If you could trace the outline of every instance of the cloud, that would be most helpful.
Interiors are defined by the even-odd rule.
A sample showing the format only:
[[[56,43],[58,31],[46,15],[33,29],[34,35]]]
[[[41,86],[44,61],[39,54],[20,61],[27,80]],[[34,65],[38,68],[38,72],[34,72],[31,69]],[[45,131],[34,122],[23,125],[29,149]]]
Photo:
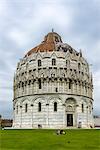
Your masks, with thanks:
[[[100,75],[100,70],[94,73],[94,104],[95,112],[98,114],[100,114],[100,99],[99,101],[100,94],[99,96],[100,88],[100,79],[99,81]]]
[[[14,28],[10,30],[7,34],[8,38],[12,40],[11,41],[15,43],[15,45],[19,46],[20,47],[24,45],[26,45],[24,44],[28,42],[27,35],[24,31],[16,29],[17,28]]]
[[[13,118],[13,110],[12,101],[7,101],[1,100],[0,103],[0,114],[2,114],[2,117],[5,118]]]

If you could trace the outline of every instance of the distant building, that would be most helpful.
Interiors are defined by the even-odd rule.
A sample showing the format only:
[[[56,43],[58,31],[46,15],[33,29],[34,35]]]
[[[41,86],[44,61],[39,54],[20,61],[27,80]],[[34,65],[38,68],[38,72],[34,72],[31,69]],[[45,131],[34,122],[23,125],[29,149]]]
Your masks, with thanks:
[[[0,127],[12,127],[13,121],[14,120],[8,119],[1,119],[0,122]]]
[[[94,116],[94,125],[95,127],[99,127],[100,129],[100,116]]]
[[[18,63],[14,78],[14,88],[13,111],[14,115],[13,122],[13,127],[20,128],[67,128],[72,127],[76,128],[80,127],[85,128],[90,128],[94,126],[93,119],[93,98],[92,94],[93,90],[92,76],[89,70],[89,65],[85,58],[82,55],[82,51],[78,52],[69,45],[62,42],[61,36],[54,32],[49,32],[45,37],[41,44],[30,50]]]
[[[0,114],[0,126],[1,128],[1,123],[2,117]]]

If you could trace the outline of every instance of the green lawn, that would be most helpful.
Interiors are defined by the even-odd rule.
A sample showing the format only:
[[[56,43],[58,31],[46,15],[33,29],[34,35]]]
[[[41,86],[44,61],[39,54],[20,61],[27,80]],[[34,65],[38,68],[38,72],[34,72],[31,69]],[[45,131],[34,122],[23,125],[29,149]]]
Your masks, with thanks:
[[[55,134],[55,130],[45,130],[39,129],[41,130],[0,130],[0,150],[100,150],[100,130],[90,129],[92,130],[84,130],[80,129],[78,130],[66,130],[66,135],[57,135]]]

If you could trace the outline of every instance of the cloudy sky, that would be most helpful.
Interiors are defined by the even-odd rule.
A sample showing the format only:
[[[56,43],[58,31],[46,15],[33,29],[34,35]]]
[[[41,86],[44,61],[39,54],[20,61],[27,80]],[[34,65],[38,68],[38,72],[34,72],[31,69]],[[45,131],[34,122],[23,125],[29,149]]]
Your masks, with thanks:
[[[63,41],[69,44],[78,51],[82,49],[83,54],[89,62],[92,73],[93,71],[94,87],[94,114],[100,114],[100,97],[99,99],[100,93],[100,0],[0,0],[0,113],[3,117],[8,118],[12,118],[12,107],[13,93],[12,89],[13,85],[13,77],[16,67],[16,65],[20,58],[22,58],[27,51],[38,44],[42,41],[44,36],[53,29],[56,32],[62,36]]]

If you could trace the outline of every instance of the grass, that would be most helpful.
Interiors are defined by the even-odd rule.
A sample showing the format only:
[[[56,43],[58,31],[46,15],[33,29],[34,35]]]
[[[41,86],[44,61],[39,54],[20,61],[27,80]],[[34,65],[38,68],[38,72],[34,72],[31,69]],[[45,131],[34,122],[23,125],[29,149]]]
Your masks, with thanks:
[[[77,130],[66,130],[66,135],[56,135],[55,130],[43,130],[39,129],[41,130],[0,130],[0,150],[100,150],[100,130],[90,129],[92,130],[81,130],[83,129]]]

